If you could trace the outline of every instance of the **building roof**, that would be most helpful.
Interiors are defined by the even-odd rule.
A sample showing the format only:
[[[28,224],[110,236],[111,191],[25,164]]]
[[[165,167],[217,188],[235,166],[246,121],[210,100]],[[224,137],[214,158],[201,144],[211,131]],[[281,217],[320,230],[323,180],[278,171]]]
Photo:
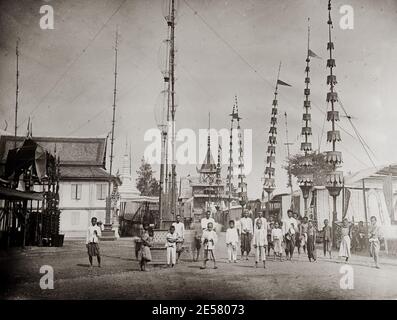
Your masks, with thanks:
[[[217,170],[217,166],[212,155],[211,150],[210,135],[208,135],[207,152],[204,160],[199,170],[198,168],[197,171],[201,174],[216,174]]]
[[[56,157],[60,157],[60,170],[61,180],[84,180],[109,181],[109,174],[105,169],[104,163],[106,148],[106,138],[102,137],[88,138],[83,138],[75,137],[71,138],[65,137],[35,137],[31,138],[40,146],[54,155],[56,150]],[[17,148],[21,147],[26,138],[22,136],[17,137],[6,135],[0,135],[0,168],[5,166],[8,152],[15,148],[15,140]]]
[[[104,160],[106,145],[106,138],[84,138],[40,137],[33,137],[32,139],[43,148],[54,154],[56,149],[56,155],[60,157],[61,165],[89,165],[104,166]],[[21,146],[26,137],[19,136],[17,137],[5,135],[0,136],[0,163],[5,163],[7,155],[9,150],[14,149],[16,140],[17,143],[17,147]]]
[[[92,180],[109,181],[109,174],[106,170],[101,167],[95,166],[61,166],[60,171],[60,179],[63,180],[88,180],[86,179]]]
[[[361,170],[346,176],[345,180],[345,184],[349,185],[353,185],[359,183],[357,182],[362,182],[363,179],[367,179],[371,180],[375,182],[383,182],[385,177],[390,175],[395,178],[397,177],[397,164],[395,163],[393,164],[388,164],[375,167],[372,167]]]

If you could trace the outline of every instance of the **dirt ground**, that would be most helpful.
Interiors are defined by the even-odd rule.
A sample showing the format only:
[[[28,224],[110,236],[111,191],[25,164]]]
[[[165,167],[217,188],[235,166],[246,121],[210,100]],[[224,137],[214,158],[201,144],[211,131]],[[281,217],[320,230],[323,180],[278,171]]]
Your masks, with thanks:
[[[103,261],[102,268],[89,268],[84,241],[66,241],[63,248],[29,248],[23,251],[18,250],[0,257],[1,286],[0,295],[1,299],[188,299],[210,300],[217,299],[397,299],[397,259],[383,258],[382,269],[374,269],[371,257],[360,255],[353,255],[350,262],[353,272],[353,289],[341,289],[340,281],[343,276],[341,269],[345,264],[337,258],[336,251],[333,259],[323,258],[320,248],[317,250],[319,258],[317,262],[311,264],[304,254],[296,255],[294,261],[274,261],[268,257],[267,268],[254,268],[253,251],[249,261],[243,260],[231,264],[227,263],[224,235],[222,233],[217,248],[218,269],[212,269],[212,262],[208,263],[209,269],[200,270],[201,262],[192,262],[190,254],[185,252],[181,262],[172,269],[166,268],[164,260],[166,254],[161,251],[153,251],[153,260],[147,272],[141,272],[134,256],[133,243],[131,239],[121,239],[116,241],[100,243]],[[41,276],[40,267],[44,265],[50,265],[54,271],[54,289],[41,289],[39,284]]]

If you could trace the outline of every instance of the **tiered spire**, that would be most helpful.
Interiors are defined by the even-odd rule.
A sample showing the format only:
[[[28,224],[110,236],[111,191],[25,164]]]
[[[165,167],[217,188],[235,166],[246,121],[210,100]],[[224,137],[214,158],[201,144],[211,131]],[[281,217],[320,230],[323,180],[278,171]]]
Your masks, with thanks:
[[[241,119],[238,113],[237,97],[236,95],[232,111],[230,115],[231,119],[230,131],[229,150],[229,159],[228,172],[226,180],[227,190],[226,192],[228,196],[228,208],[230,213],[230,207],[232,199],[237,188],[234,185],[234,172],[233,149],[233,142],[234,138],[233,133],[237,128],[239,135],[239,151],[239,164],[238,162],[239,169],[241,164],[240,159],[241,154],[242,156],[242,151],[240,147],[240,142],[241,138],[240,133],[240,124],[239,120]],[[241,170],[239,174],[239,179],[241,179]],[[240,187],[240,180],[238,187]],[[241,193],[241,188],[240,191]]]
[[[291,86],[284,82],[279,79],[281,67],[281,63],[280,61],[277,78],[272,105],[270,125],[268,140],[267,154],[266,159],[266,165],[264,175],[264,180],[263,189],[268,195],[268,201],[270,201],[271,194],[275,190],[276,186],[275,181],[275,164],[276,160],[275,155],[276,155],[277,135],[277,130],[278,102],[277,98],[278,92],[278,85]],[[269,213],[269,206],[268,208],[268,215]]]
[[[212,155],[211,148],[210,126],[210,113],[209,115],[209,125],[208,129],[207,146],[207,150],[204,162],[202,164],[198,172],[202,174],[202,177],[203,181],[208,182],[212,182],[215,180],[214,177],[217,173],[217,165],[214,160]]]
[[[217,202],[216,209],[219,210],[221,206],[220,189],[221,183],[222,185],[221,170],[221,153],[222,149],[220,144],[219,143],[218,148],[217,162],[216,169],[216,180],[217,190],[216,194],[217,198]]]
[[[237,96],[235,96],[235,102],[237,117],[237,126],[239,151],[238,165],[239,171],[238,178],[239,182],[238,184],[239,192],[240,204],[243,208],[247,202],[247,185],[245,181],[244,166],[244,153],[242,137],[242,132],[241,128],[240,123],[241,118],[238,115],[238,105]]]
[[[331,164],[333,168],[333,171],[327,175],[326,187],[329,191],[329,195],[333,197],[333,210],[332,219],[334,227],[333,229],[335,232],[335,223],[337,220],[337,198],[343,188],[344,180],[342,171],[336,171],[342,162],[342,153],[336,150],[336,142],[341,140],[340,134],[339,130],[335,130],[335,122],[339,120],[339,112],[335,110],[334,104],[338,101],[338,95],[334,88],[337,82],[334,73],[334,69],[336,66],[335,60],[333,57],[334,43],[332,42],[331,31],[333,27],[332,25],[331,12],[331,0],[328,1],[328,18],[329,40],[327,46],[329,53],[329,58],[327,61],[327,68],[329,68],[329,74],[327,77],[327,84],[331,88],[327,94],[326,101],[331,104],[331,111],[327,111],[327,121],[331,121],[331,130],[327,132],[327,142],[332,142],[332,151],[328,151],[326,157],[327,163]],[[336,235],[333,238],[333,246],[336,247]]]
[[[317,57],[310,49],[310,23],[308,26],[308,35],[307,52],[305,74],[306,72],[305,83],[306,85],[304,91],[305,98],[303,106],[304,110],[302,121],[302,127],[301,136],[302,134],[301,150],[305,155],[301,164],[306,170],[305,170],[304,174],[300,175],[298,179],[299,186],[302,191],[304,200],[305,216],[307,216],[308,212],[307,203],[310,191],[313,186],[313,175],[310,171],[310,167],[312,167],[312,159],[311,155],[312,149],[312,144],[309,140],[309,138],[312,134],[312,129],[310,125],[311,121],[311,115],[310,111],[311,107],[310,94],[310,87],[309,89],[310,81],[310,57]],[[310,19],[307,20],[310,22]]]
[[[333,27],[331,16],[331,0],[328,1],[328,16],[329,40],[327,46],[329,53],[329,58],[327,61],[327,68],[329,68],[329,74],[327,77],[327,86],[328,84],[330,89],[327,94],[326,101],[331,104],[331,111],[327,111],[327,121],[331,121],[331,130],[327,132],[327,142],[332,143],[332,151],[327,151],[326,161],[333,166],[333,172],[327,176],[327,187],[331,195],[338,196],[343,183],[343,172],[337,171],[337,167],[342,163],[342,154],[340,151],[336,151],[336,142],[341,140],[340,131],[335,129],[335,122],[339,120],[339,112],[335,110],[335,104],[338,100],[338,95],[334,88],[337,83],[334,73],[334,69],[336,66],[335,60],[333,57],[334,43],[332,42],[331,31]]]
[[[233,164],[234,166],[233,157],[233,139],[234,121],[238,115],[236,112],[236,106],[234,103],[233,107],[231,115],[230,113],[231,119],[230,131],[229,148],[229,160],[228,171],[226,179],[227,188],[227,192],[229,200],[229,210],[232,196],[234,190],[233,179]]]
[[[216,182],[219,186],[222,182],[221,173],[221,153],[222,149],[220,144],[219,143],[218,148],[217,162],[216,177]]]
[[[278,108],[277,110],[278,102],[277,98],[278,90],[278,80],[281,67],[281,63],[280,63],[274,95],[274,98],[272,104],[270,127],[268,140],[268,144],[266,162],[266,166],[264,174],[265,176],[263,190],[269,194],[269,197],[276,187],[274,178],[275,174],[275,169],[272,164],[275,164],[275,159],[277,139],[276,140],[277,130],[277,122]]]

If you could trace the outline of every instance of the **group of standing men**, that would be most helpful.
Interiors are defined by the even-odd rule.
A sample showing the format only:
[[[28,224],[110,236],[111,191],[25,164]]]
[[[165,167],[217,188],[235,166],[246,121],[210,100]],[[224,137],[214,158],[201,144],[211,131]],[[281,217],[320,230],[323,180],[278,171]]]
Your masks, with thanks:
[[[241,257],[247,260],[253,244],[256,252],[256,256],[262,256],[264,262],[266,254],[270,254],[271,248],[276,256],[280,258],[285,250],[287,259],[291,260],[293,256],[296,246],[300,255],[301,250],[308,253],[308,257],[310,261],[317,261],[315,245],[317,234],[314,221],[310,220],[305,216],[300,222],[297,214],[290,210],[287,211],[288,217],[282,221],[274,221],[273,217],[269,217],[269,221],[264,217],[262,211],[258,212],[258,217],[252,221],[248,211],[244,211],[243,217],[239,220],[230,222],[237,225],[237,230],[240,236],[241,242]],[[327,239],[327,252],[330,252],[329,239]],[[327,234],[331,233],[327,226]],[[257,258],[255,262],[259,262]],[[263,230],[261,233],[259,230]]]

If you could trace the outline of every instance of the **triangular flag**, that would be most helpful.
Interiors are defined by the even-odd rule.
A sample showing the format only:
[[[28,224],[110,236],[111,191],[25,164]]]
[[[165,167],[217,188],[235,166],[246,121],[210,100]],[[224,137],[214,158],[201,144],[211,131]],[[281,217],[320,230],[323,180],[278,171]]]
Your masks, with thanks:
[[[280,85],[288,86],[290,87],[292,86],[287,83],[280,80],[277,80],[277,84]]]
[[[323,59],[316,54],[310,49],[308,51],[308,56],[311,57],[318,58],[319,59]]]
[[[232,116],[232,119],[242,119],[240,118],[239,117],[239,116],[237,112],[233,111],[233,113],[229,115]]]

